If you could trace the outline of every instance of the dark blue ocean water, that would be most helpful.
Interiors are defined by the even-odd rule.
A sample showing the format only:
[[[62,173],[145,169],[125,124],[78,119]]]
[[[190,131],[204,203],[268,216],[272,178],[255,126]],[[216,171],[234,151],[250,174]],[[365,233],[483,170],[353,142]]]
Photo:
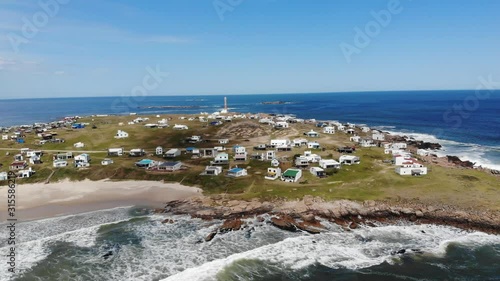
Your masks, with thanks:
[[[412,133],[417,138],[432,141],[440,140],[448,150],[442,153],[458,155],[468,160],[495,167],[500,164],[500,91],[405,91],[383,92],[317,93],[293,94],[252,95],[228,95],[228,105],[232,111],[246,113],[257,113],[294,114],[302,118],[314,118],[320,120],[333,120],[378,126],[386,131]],[[57,120],[65,116],[100,114],[127,114],[132,112],[142,114],[186,113],[213,112],[221,109],[223,105],[223,96],[150,96],[137,98],[125,96],[121,97],[27,99],[9,100],[0,100],[0,126],[16,125]],[[193,106],[189,108],[175,109],[143,108],[149,106]],[[291,103],[272,105],[265,105],[260,102],[280,100]]]

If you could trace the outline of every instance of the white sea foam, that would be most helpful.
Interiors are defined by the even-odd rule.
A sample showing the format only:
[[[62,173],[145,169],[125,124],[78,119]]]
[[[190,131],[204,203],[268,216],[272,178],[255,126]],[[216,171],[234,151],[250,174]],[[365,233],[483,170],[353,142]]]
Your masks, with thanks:
[[[341,233],[324,233],[319,235],[288,238],[282,241],[250,250],[206,263],[200,266],[188,269],[178,274],[168,277],[163,281],[182,280],[215,280],[218,273],[235,262],[241,260],[259,260],[289,269],[300,269],[318,263],[331,268],[347,268],[351,269],[364,268],[380,264],[385,261],[392,262],[396,258],[392,253],[401,249],[420,249],[425,252],[433,254],[442,254],[450,243],[466,244],[470,246],[475,246],[496,243],[500,243],[500,237],[481,233],[466,233],[458,229],[450,227],[426,225],[413,225],[409,226],[386,226],[374,228],[362,228],[351,232]]]

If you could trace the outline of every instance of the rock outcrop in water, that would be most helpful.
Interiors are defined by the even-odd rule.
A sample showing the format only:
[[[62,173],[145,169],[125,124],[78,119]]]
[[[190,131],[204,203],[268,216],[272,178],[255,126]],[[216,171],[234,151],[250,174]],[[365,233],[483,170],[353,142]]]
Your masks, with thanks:
[[[496,211],[485,212],[471,209],[464,210],[451,206],[442,205],[434,206],[423,204],[418,201],[404,201],[396,203],[385,201],[372,201],[356,202],[347,200],[325,201],[320,198],[307,195],[302,200],[294,201],[288,201],[260,202],[256,200],[248,201],[229,200],[221,196],[209,197],[199,197],[183,201],[173,201],[166,204],[165,208],[157,211],[163,213],[186,214],[206,220],[219,219],[225,219],[224,223],[213,233],[207,236],[205,240],[210,241],[218,234],[249,228],[242,219],[256,217],[258,221],[265,221],[260,215],[268,214],[272,217],[266,221],[274,226],[287,231],[305,231],[312,234],[320,233],[324,228],[318,218],[327,219],[343,227],[345,231],[358,228],[360,225],[375,226],[380,223],[390,223],[404,220],[418,224],[422,223],[454,226],[467,230],[477,230],[489,233],[500,234],[500,212]]]

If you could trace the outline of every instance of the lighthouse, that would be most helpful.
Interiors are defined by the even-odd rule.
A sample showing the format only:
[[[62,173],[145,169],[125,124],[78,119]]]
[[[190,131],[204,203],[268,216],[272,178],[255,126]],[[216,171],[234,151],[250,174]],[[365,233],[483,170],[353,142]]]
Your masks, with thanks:
[[[219,112],[222,113],[224,113],[222,114],[228,113],[227,101],[227,97],[224,97],[224,109]]]

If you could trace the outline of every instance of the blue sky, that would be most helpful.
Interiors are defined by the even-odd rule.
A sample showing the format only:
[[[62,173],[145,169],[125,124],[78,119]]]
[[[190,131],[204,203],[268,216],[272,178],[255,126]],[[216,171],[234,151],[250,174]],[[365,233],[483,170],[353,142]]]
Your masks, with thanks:
[[[500,81],[500,1],[492,0],[412,0],[330,0],[169,0],[141,1],[57,0],[26,1],[0,0],[0,98],[99,96],[131,95],[149,74],[147,68],[160,70],[169,74],[146,90],[146,95],[181,95],[279,93],[357,91],[443,89],[474,89],[478,83],[478,77],[491,75]],[[367,25],[373,28],[367,44],[355,44],[356,30],[366,30]],[[381,11],[392,19],[377,22],[373,14]],[[341,45],[357,49],[347,60]],[[44,10],[39,3],[52,3],[50,10]],[[36,32],[26,33],[30,24],[36,28]],[[389,7],[398,3],[397,12]]]

